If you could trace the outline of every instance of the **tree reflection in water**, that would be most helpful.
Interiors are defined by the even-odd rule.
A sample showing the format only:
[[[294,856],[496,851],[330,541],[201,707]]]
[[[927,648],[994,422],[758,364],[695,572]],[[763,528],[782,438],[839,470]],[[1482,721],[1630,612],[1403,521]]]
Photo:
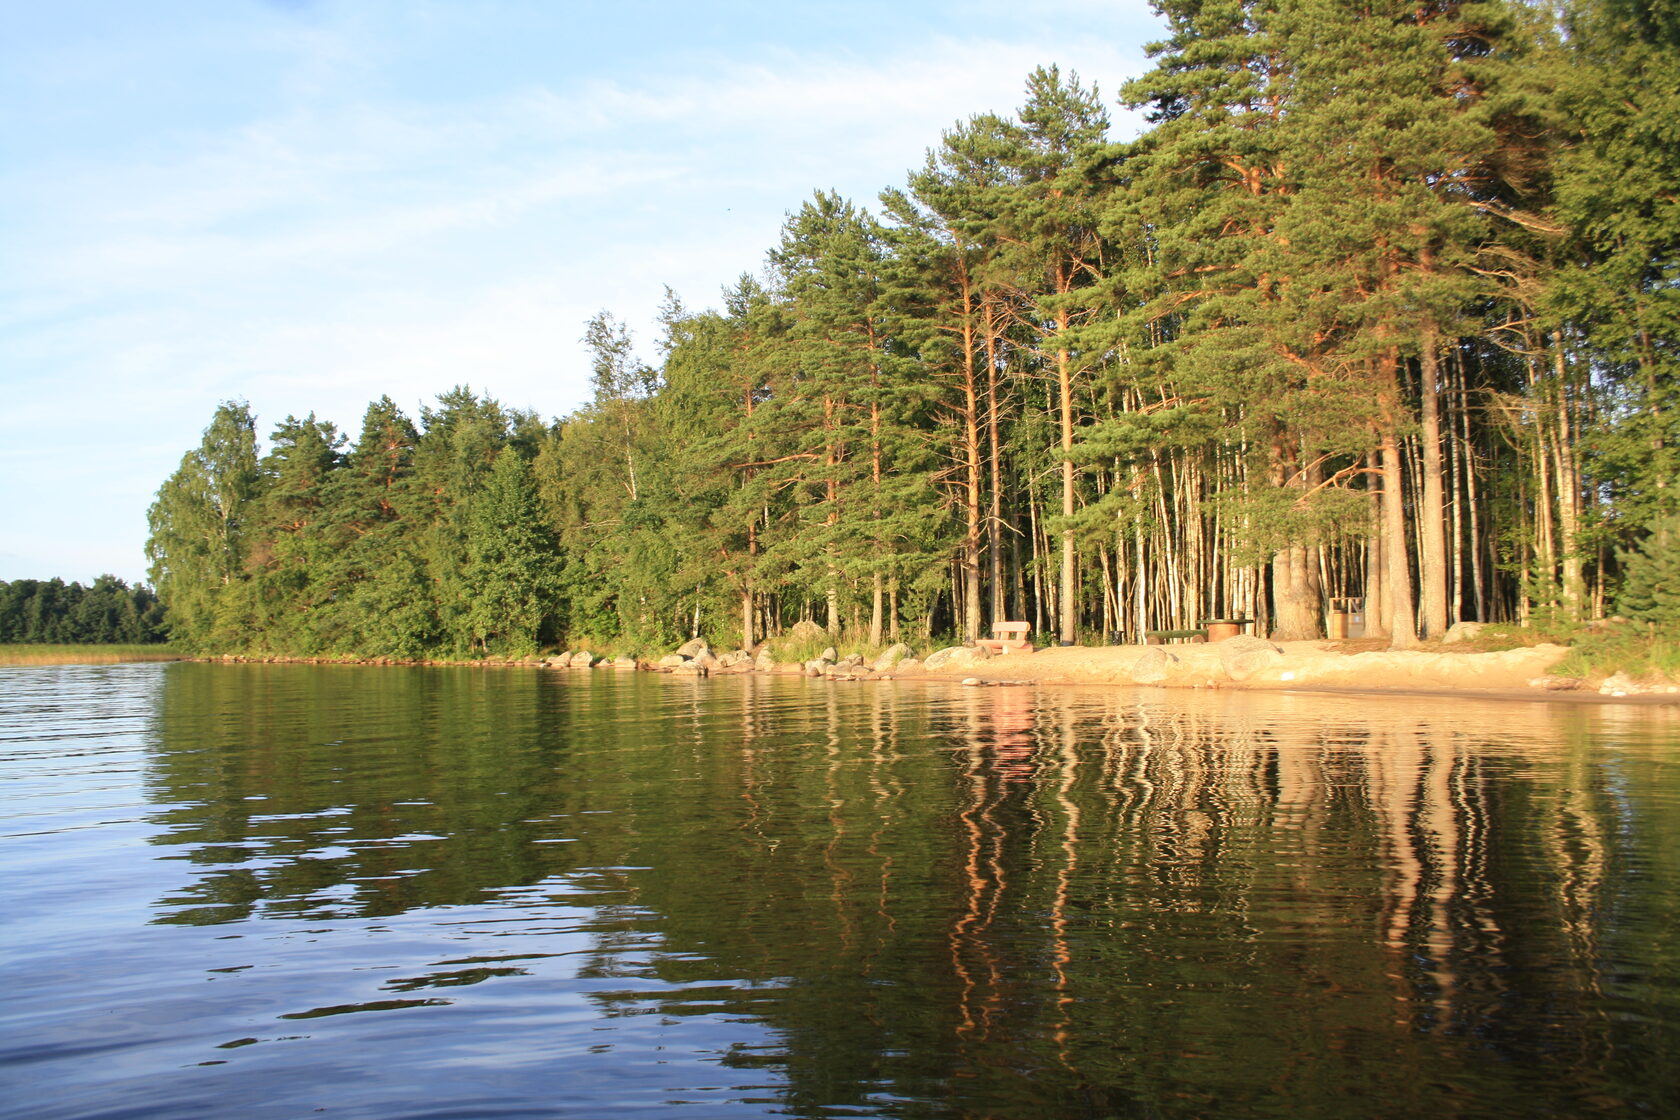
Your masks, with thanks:
[[[162,845],[191,865],[183,885],[156,905],[157,923],[366,918],[452,907],[498,907],[535,930],[563,907],[592,946],[576,971],[602,1015],[735,1016],[772,1027],[778,1046],[728,1048],[724,1063],[776,1071],[786,1106],[801,1114],[842,1106],[887,1111],[1341,1115],[1352,1098],[1387,1116],[1458,1101],[1594,1100],[1624,1107],[1661,1100],[1676,1029],[1674,926],[1680,833],[1673,713],[1352,697],[828,683],[755,677],[705,681],[600,674],[186,666],[170,676],[151,773]],[[565,981],[526,965],[487,972],[499,984]]]

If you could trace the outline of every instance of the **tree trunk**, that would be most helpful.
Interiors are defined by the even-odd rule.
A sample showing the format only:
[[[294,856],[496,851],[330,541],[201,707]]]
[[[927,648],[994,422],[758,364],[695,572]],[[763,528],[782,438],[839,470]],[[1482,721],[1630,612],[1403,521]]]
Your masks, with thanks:
[[[1071,354],[1064,344],[1056,351],[1056,357],[1061,417],[1061,435],[1062,515],[1070,520],[1075,512],[1075,471],[1071,456],[1074,430],[1072,413]],[[1070,525],[1062,533],[1061,579],[1059,639],[1065,646],[1077,642],[1078,612],[1076,557],[1074,532]],[[1068,314],[1064,311],[1058,313],[1058,338],[1068,329]]]
[[[872,575],[872,606],[869,633],[869,644],[873,647],[879,647],[882,643],[885,592],[883,576],[877,572]]]
[[[1390,636],[1389,623],[1388,590],[1385,577],[1386,558],[1380,490],[1373,490],[1370,514],[1370,530],[1366,552],[1365,603],[1365,637],[1386,638]],[[1369,461],[1376,466],[1374,456]]]
[[[1291,546],[1274,552],[1271,563],[1272,594],[1274,613],[1274,628],[1270,636],[1275,640],[1286,641],[1311,640],[1322,636],[1320,625],[1320,590],[1315,575],[1317,549],[1309,546]]]
[[[1447,584],[1447,559],[1439,391],[1439,375],[1436,331],[1430,326],[1422,332],[1420,364],[1422,499],[1419,567],[1421,588],[1420,611],[1423,637],[1439,640],[1450,625]]]
[[[1562,331],[1555,331],[1552,336],[1557,387],[1557,419],[1556,460],[1562,601],[1567,617],[1578,620],[1582,617],[1585,595],[1584,566],[1580,543],[1581,500],[1582,488],[1573,444],[1575,439],[1571,411],[1571,394]]]
[[[1412,584],[1406,545],[1406,530],[1400,448],[1393,428],[1389,427],[1382,435],[1381,448],[1382,476],[1382,505],[1386,555],[1384,579],[1388,597],[1389,627],[1392,648],[1410,648],[1419,644],[1413,608]]]

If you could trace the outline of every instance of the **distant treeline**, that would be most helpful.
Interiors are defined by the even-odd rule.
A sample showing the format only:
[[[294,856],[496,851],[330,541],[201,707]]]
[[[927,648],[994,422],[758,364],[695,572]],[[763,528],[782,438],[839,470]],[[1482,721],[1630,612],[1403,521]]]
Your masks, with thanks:
[[[62,579],[0,582],[0,643],[107,644],[137,644],[163,642],[166,636],[164,609],[152,591],[143,584],[131,588],[122,580],[107,573],[85,588],[78,582],[65,583]]]
[[[573,643],[659,646],[696,630],[744,645],[804,618],[876,643],[905,629],[975,635],[1010,617],[1060,641],[1188,627],[1205,617],[1240,616],[1283,638],[1316,636],[1333,600],[1362,598],[1369,632],[1406,646],[1462,620],[1586,619],[1616,610],[1630,556],[1680,504],[1680,17],[1635,0],[1366,2],[1335,0],[1161,0],[1167,33],[1152,70],[1120,91],[1151,123],[1139,140],[1116,143],[1098,93],[1052,67],[1033,73],[1019,111],[959,121],[874,212],[821,191],[790,214],[764,269],[730,287],[717,311],[666,303],[656,365],[637,358],[629,333],[604,312],[588,324],[595,400],[552,424],[458,387],[410,420],[387,398],[370,406],[354,443],[312,415],[278,424],[264,456],[246,407],[226,404],[152,506],[151,575],[183,641],[208,647],[403,655]]]

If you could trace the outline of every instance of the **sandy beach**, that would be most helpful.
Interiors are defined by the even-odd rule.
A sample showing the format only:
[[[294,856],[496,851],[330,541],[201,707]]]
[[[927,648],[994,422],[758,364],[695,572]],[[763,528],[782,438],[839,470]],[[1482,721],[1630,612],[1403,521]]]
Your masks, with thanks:
[[[1218,643],[1187,643],[1158,646],[1062,647],[996,656],[980,662],[903,674],[929,678],[1048,684],[1151,686],[1182,688],[1439,694],[1569,702],[1680,703],[1680,690],[1615,695],[1600,693],[1597,680],[1587,680],[1572,688],[1557,687],[1562,681],[1548,680],[1552,667],[1569,653],[1566,646],[1545,644],[1499,652],[1462,652],[1374,650],[1348,653],[1329,641],[1261,642],[1251,638]]]

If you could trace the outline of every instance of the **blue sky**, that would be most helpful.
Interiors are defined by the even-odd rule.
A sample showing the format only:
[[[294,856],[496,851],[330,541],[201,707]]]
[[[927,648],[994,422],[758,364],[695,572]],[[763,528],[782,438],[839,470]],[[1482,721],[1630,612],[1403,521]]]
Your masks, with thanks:
[[[668,284],[693,308],[715,305],[720,287],[761,266],[786,214],[817,189],[835,189],[865,204],[902,179],[951,124],[978,112],[1013,110],[1032,67],[1053,62],[1098,85],[1123,137],[1137,130],[1114,96],[1161,27],[1144,0],[794,3],[555,2],[484,0],[17,0],[5,4],[0,70],[0,579],[144,577],[145,507],[224,398],[249,400],[264,434],[288,414],[314,413],[354,433],[367,402],[387,393],[410,412],[457,383],[553,418],[588,397],[583,322],[603,308],[628,322],[651,357],[653,314]]]

